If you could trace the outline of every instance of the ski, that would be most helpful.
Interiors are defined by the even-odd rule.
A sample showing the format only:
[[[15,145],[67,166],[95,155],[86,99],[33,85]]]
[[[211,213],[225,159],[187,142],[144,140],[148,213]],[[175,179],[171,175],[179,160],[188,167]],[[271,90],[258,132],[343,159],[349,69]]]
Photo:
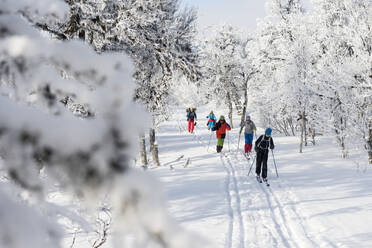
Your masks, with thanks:
[[[247,160],[250,160],[250,155],[249,155],[245,153],[244,152],[244,156],[245,156]]]
[[[262,181],[260,177],[256,176],[257,181],[260,183],[262,183]]]
[[[269,188],[270,185],[267,180],[262,180],[265,182],[266,186],[268,186]]]

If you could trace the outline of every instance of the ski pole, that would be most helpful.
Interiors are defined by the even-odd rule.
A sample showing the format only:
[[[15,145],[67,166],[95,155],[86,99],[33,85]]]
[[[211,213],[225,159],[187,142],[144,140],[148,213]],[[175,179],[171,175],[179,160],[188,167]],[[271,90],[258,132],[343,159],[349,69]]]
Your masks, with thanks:
[[[271,150],[272,152],[273,159],[276,172],[277,177],[279,177],[278,174],[277,168],[274,155],[273,150]]]
[[[238,142],[237,151],[239,150],[240,140],[241,133],[239,132]]]
[[[209,150],[210,143],[212,135],[213,132],[211,130],[210,138],[209,139],[207,151]]]
[[[230,145],[229,132],[227,133],[228,139],[228,143],[229,151],[230,153]]]
[[[248,173],[247,176],[249,176],[254,163],[256,159],[256,157],[254,157],[254,158],[251,165]]]

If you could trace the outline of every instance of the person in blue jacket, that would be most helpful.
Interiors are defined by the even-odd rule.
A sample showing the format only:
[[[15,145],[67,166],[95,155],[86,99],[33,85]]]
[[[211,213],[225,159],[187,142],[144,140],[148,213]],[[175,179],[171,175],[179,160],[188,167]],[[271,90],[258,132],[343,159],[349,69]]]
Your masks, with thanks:
[[[212,110],[210,113],[206,118],[208,118],[207,124],[208,128],[209,131],[214,126],[216,122],[216,118]]]

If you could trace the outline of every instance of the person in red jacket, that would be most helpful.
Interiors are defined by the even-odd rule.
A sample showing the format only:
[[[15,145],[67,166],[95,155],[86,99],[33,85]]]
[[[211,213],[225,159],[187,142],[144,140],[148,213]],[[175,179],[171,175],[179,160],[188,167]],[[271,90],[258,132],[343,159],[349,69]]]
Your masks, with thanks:
[[[214,126],[212,129],[212,131],[216,131],[217,143],[217,153],[220,153],[223,147],[225,136],[226,138],[226,130],[231,130],[230,124],[226,123],[225,118],[223,115],[221,115],[219,120]]]

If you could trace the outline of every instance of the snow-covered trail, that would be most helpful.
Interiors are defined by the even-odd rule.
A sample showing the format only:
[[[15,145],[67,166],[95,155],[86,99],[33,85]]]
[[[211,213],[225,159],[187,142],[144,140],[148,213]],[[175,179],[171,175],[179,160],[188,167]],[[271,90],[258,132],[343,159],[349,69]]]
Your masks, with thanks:
[[[216,140],[214,132],[213,135],[199,122],[194,134],[186,133],[186,121],[175,120],[162,126],[158,136],[161,159],[166,166],[149,170],[164,183],[169,200],[169,210],[184,227],[210,239],[212,243],[211,247],[230,248],[265,247],[356,247],[368,247],[367,244],[371,244],[365,235],[369,234],[368,224],[344,216],[342,204],[351,205],[349,211],[356,210],[357,214],[364,214],[372,208],[372,199],[368,200],[358,213],[357,204],[343,197],[343,188],[349,179],[347,174],[356,172],[349,162],[337,158],[337,149],[331,149],[322,155],[318,152],[327,146],[306,148],[305,154],[297,154],[297,140],[292,137],[274,137],[276,145],[275,156],[278,165],[279,177],[277,179],[271,156],[269,160],[269,172],[270,188],[256,181],[254,175],[255,164],[249,177],[247,175],[252,160],[247,161],[242,152],[237,150],[238,133],[236,129],[231,132],[225,141],[223,153],[218,155],[215,151]],[[371,195],[362,190],[354,199],[363,200]],[[336,187],[326,184],[336,178],[344,183],[338,182]],[[363,178],[354,182],[356,187],[365,182]],[[371,213],[363,217],[371,221]],[[344,239],[342,235],[348,235],[351,239]],[[335,163],[339,164],[335,173]],[[337,197],[329,199],[335,193]],[[365,172],[364,177],[371,176]],[[358,230],[352,229],[358,225]],[[325,139],[324,144],[330,141]],[[244,141],[241,140],[240,148]]]

